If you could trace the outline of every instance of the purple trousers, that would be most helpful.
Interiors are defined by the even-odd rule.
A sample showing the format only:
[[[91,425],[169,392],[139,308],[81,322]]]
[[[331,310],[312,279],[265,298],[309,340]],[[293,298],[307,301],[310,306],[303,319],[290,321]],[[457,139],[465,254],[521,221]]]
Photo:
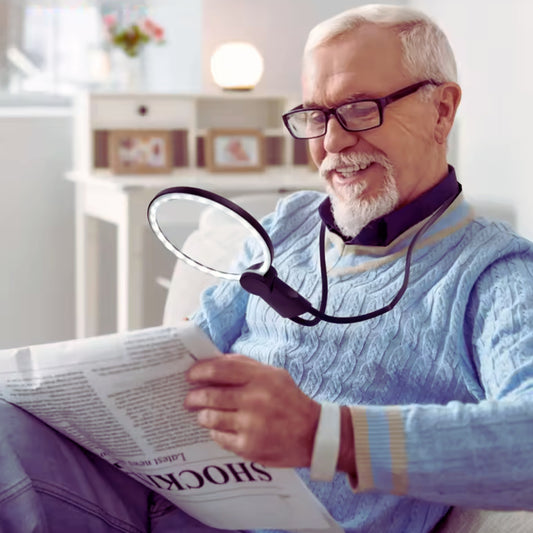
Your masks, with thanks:
[[[7,533],[125,532],[130,533],[150,532],[155,533],[197,532],[202,533],[223,531],[205,526],[178,509],[168,501],[137,482],[98,457],[82,448],[26,412],[0,400],[0,531]]]

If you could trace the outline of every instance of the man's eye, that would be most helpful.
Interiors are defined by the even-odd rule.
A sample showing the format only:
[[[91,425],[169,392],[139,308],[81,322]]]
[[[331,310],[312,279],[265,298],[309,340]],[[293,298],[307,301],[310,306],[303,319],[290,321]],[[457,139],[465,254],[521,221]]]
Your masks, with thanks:
[[[323,124],[324,122],[324,113],[320,111],[309,111],[307,115],[307,119],[309,123],[316,124]]]
[[[342,107],[342,115],[346,120],[359,119],[364,119],[369,118],[374,116],[378,111],[377,105],[373,102],[360,102],[352,104],[348,104]]]

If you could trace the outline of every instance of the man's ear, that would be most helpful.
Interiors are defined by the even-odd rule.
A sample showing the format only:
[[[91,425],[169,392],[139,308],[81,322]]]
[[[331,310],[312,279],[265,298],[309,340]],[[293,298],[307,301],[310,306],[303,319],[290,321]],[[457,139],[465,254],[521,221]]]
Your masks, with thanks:
[[[435,103],[438,115],[438,119],[435,125],[434,136],[438,144],[445,144],[449,133],[453,125],[455,115],[461,99],[461,90],[458,84],[451,82],[446,82],[438,86],[434,93]]]

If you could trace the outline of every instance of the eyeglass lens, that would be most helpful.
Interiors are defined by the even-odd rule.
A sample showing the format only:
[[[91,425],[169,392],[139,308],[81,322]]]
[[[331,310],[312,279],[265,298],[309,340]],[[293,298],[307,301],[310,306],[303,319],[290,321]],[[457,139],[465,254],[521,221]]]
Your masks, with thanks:
[[[360,131],[373,128],[379,126],[381,121],[379,108],[377,103],[373,101],[360,101],[342,105],[334,111],[330,112],[318,109],[301,110],[291,113],[287,118],[288,125],[293,135],[299,138],[310,138],[324,135],[326,131],[328,116],[331,113],[335,114],[342,126],[349,131]]]

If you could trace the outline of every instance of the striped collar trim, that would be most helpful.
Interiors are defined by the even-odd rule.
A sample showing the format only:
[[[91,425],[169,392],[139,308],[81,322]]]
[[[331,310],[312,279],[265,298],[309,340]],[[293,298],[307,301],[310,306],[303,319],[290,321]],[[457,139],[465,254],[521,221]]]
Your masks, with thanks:
[[[399,255],[405,254],[412,238],[416,233],[427,221],[431,215],[419,222],[400,235],[393,241],[389,244],[385,246],[379,246],[355,244],[346,244],[341,237],[330,230],[326,230],[326,250],[330,249],[331,245],[335,247],[339,255],[348,255],[350,254],[381,257],[399,253]],[[457,197],[443,214],[427,231],[420,241],[416,246],[417,249],[434,242],[433,236],[437,234],[441,237],[444,234],[452,233],[461,228],[468,223],[475,217],[472,209],[465,201],[462,192]]]

